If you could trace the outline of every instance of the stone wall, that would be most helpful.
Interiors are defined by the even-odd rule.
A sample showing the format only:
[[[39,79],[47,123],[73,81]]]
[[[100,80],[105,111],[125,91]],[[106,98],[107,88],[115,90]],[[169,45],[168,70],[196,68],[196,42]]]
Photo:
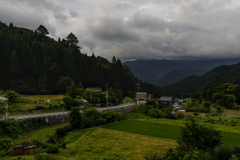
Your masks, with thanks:
[[[34,129],[45,126],[53,125],[62,123],[67,122],[70,120],[69,114],[64,114],[60,115],[53,115],[47,116],[31,117],[23,119],[22,119],[23,121],[26,125],[28,129]],[[109,110],[114,111],[121,113],[127,113],[131,112],[131,111],[134,106],[133,104],[132,106],[117,108],[113,109],[109,108]]]
[[[69,114],[64,114],[62,115],[54,115],[39,117],[35,117],[23,119],[23,121],[26,125],[28,129],[33,129],[45,126],[53,125],[62,123],[67,122],[70,120]]]

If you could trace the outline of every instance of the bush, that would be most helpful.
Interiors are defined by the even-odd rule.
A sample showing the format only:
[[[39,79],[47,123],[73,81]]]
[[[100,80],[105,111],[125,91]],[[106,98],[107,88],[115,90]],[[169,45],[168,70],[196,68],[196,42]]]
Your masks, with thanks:
[[[189,151],[193,149],[193,148],[196,149],[206,151],[212,151],[218,146],[221,144],[222,135],[221,135],[220,131],[217,131],[211,127],[207,127],[198,123],[197,124],[193,117],[192,119],[190,116],[190,123],[186,123],[185,126],[186,127],[181,128],[181,134],[179,138],[178,136],[178,140],[177,143],[178,143],[181,150],[185,151]]]
[[[52,137],[51,135],[47,141],[47,143],[56,144],[57,142],[57,138],[53,135]]]
[[[81,129],[82,125],[82,114],[80,112],[80,108],[76,107],[72,107],[74,108],[71,108],[71,111],[69,117],[70,115],[70,122],[72,129]]]
[[[147,115],[152,118],[158,118],[158,116],[157,109],[153,109],[149,110],[149,111]]]
[[[49,145],[48,145],[47,149],[47,153],[59,153],[59,147],[57,145],[51,144]]]
[[[70,107],[76,107],[80,104],[72,98],[73,97],[67,96],[63,98],[63,101],[65,104],[66,109],[69,110],[72,108]]]
[[[43,143],[41,141],[34,139],[32,140],[32,144],[38,146],[36,147],[41,147]]]
[[[17,138],[20,136],[18,135],[23,135],[26,131],[27,129],[25,125],[22,121],[18,121],[11,119],[5,119],[7,120],[0,121],[0,132],[1,138]]]
[[[37,160],[57,160],[57,159],[49,155],[36,154],[35,156],[34,154],[34,159]]]
[[[45,109],[45,107],[40,105],[36,105],[36,110],[40,110]]]

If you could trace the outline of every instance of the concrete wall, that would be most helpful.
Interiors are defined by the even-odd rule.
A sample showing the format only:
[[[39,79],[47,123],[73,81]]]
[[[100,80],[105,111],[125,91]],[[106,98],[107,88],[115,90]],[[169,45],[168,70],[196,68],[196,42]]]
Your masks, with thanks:
[[[62,115],[55,115],[51,116],[37,117],[29,118],[23,119],[23,121],[26,125],[28,129],[32,129],[39,128],[39,127],[51,125],[58,124],[62,123],[67,122],[70,120],[69,114],[66,114]]]
[[[22,119],[23,121],[26,125],[28,129],[33,129],[38,128],[44,126],[59,124],[64,122],[68,122],[70,119],[69,114],[64,114],[60,115],[53,115],[49,116],[35,117],[31,117],[23,119]],[[114,109],[109,108],[109,110],[114,111],[121,113],[130,113],[134,105],[131,106],[118,108],[114,108]]]

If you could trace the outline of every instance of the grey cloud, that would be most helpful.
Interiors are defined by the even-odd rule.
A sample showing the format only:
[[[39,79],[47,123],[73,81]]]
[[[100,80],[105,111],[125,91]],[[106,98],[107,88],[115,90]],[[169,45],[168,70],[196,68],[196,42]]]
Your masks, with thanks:
[[[92,15],[88,16],[86,20],[89,31],[95,36],[103,40],[108,40],[112,41],[112,40],[120,42],[127,41],[132,39],[136,40],[139,38],[138,37],[134,32],[133,30],[130,30],[130,28],[127,28],[122,18],[113,13],[108,14],[103,8],[99,8],[99,10]]]
[[[70,10],[70,13],[71,17],[75,18],[78,17],[78,13],[76,11]]]

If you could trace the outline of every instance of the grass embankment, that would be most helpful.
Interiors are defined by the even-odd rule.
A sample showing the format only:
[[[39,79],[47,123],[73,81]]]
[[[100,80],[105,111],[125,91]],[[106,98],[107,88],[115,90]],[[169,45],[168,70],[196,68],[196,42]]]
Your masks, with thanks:
[[[161,121],[155,122],[147,120],[126,120],[119,122],[110,124],[102,126],[102,128],[103,128],[122,131],[133,133],[150,136],[175,140],[177,140],[177,138],[180,134],[180,127],[183,126],[183,125],[185,121],[173,120],[164,121],[168,123],[161,123]],[[223,126],[219,125],[212,125],[218,130],[220,130],[223,136],[223,144],[226,145],[239,145],[240,143],[240,127]],[[172,123],[177,122],[174,124]]]
[[[60,159],[65,160],[88,159],[114,159],[118,160],[127,159],[143,159],[148,154],[152,153],[163,154],[167,149],[172,147],[176,145],[175,141],[167,139],[163,139],[141,135],[111,130],[97,127],[95,128],[91,128],[69,133],[65,138],[67,145],[67,149],[60,149],[59,154],[50,154],[53,156]],[[61,125],[57,125],[55,126],[48,127],[29,132],[20,140],[18,142],[26,140],[37,139],[43,142],[46,141],[49,136],[53,134],[56,128]],[[34,158],[32,156],[22,156],[28,159]],[[7,157],[4,159],[8,160],[12,159],[12,157]]]
[[[44,103],[44,101],[49,100],[51,101],[51,104],[59,103],[62,99],[65,96],[63,95],[23,95],[19,97],[18,97],[17,101],[9,106],[10,112],[8,112],[8,115],[12,115],[31,114],[36,114],[47,113],[58,112],[62,112],[63,109],[61,108],[49,108],[49,103]],[[36,105],[44,106],[44,109],[38,110],[36,110]]]
[[[57,95],[25,95],[21,96],[21,98],[31,100],[60,100],[65,96],[63,95],[59,95],[61,94]]]

